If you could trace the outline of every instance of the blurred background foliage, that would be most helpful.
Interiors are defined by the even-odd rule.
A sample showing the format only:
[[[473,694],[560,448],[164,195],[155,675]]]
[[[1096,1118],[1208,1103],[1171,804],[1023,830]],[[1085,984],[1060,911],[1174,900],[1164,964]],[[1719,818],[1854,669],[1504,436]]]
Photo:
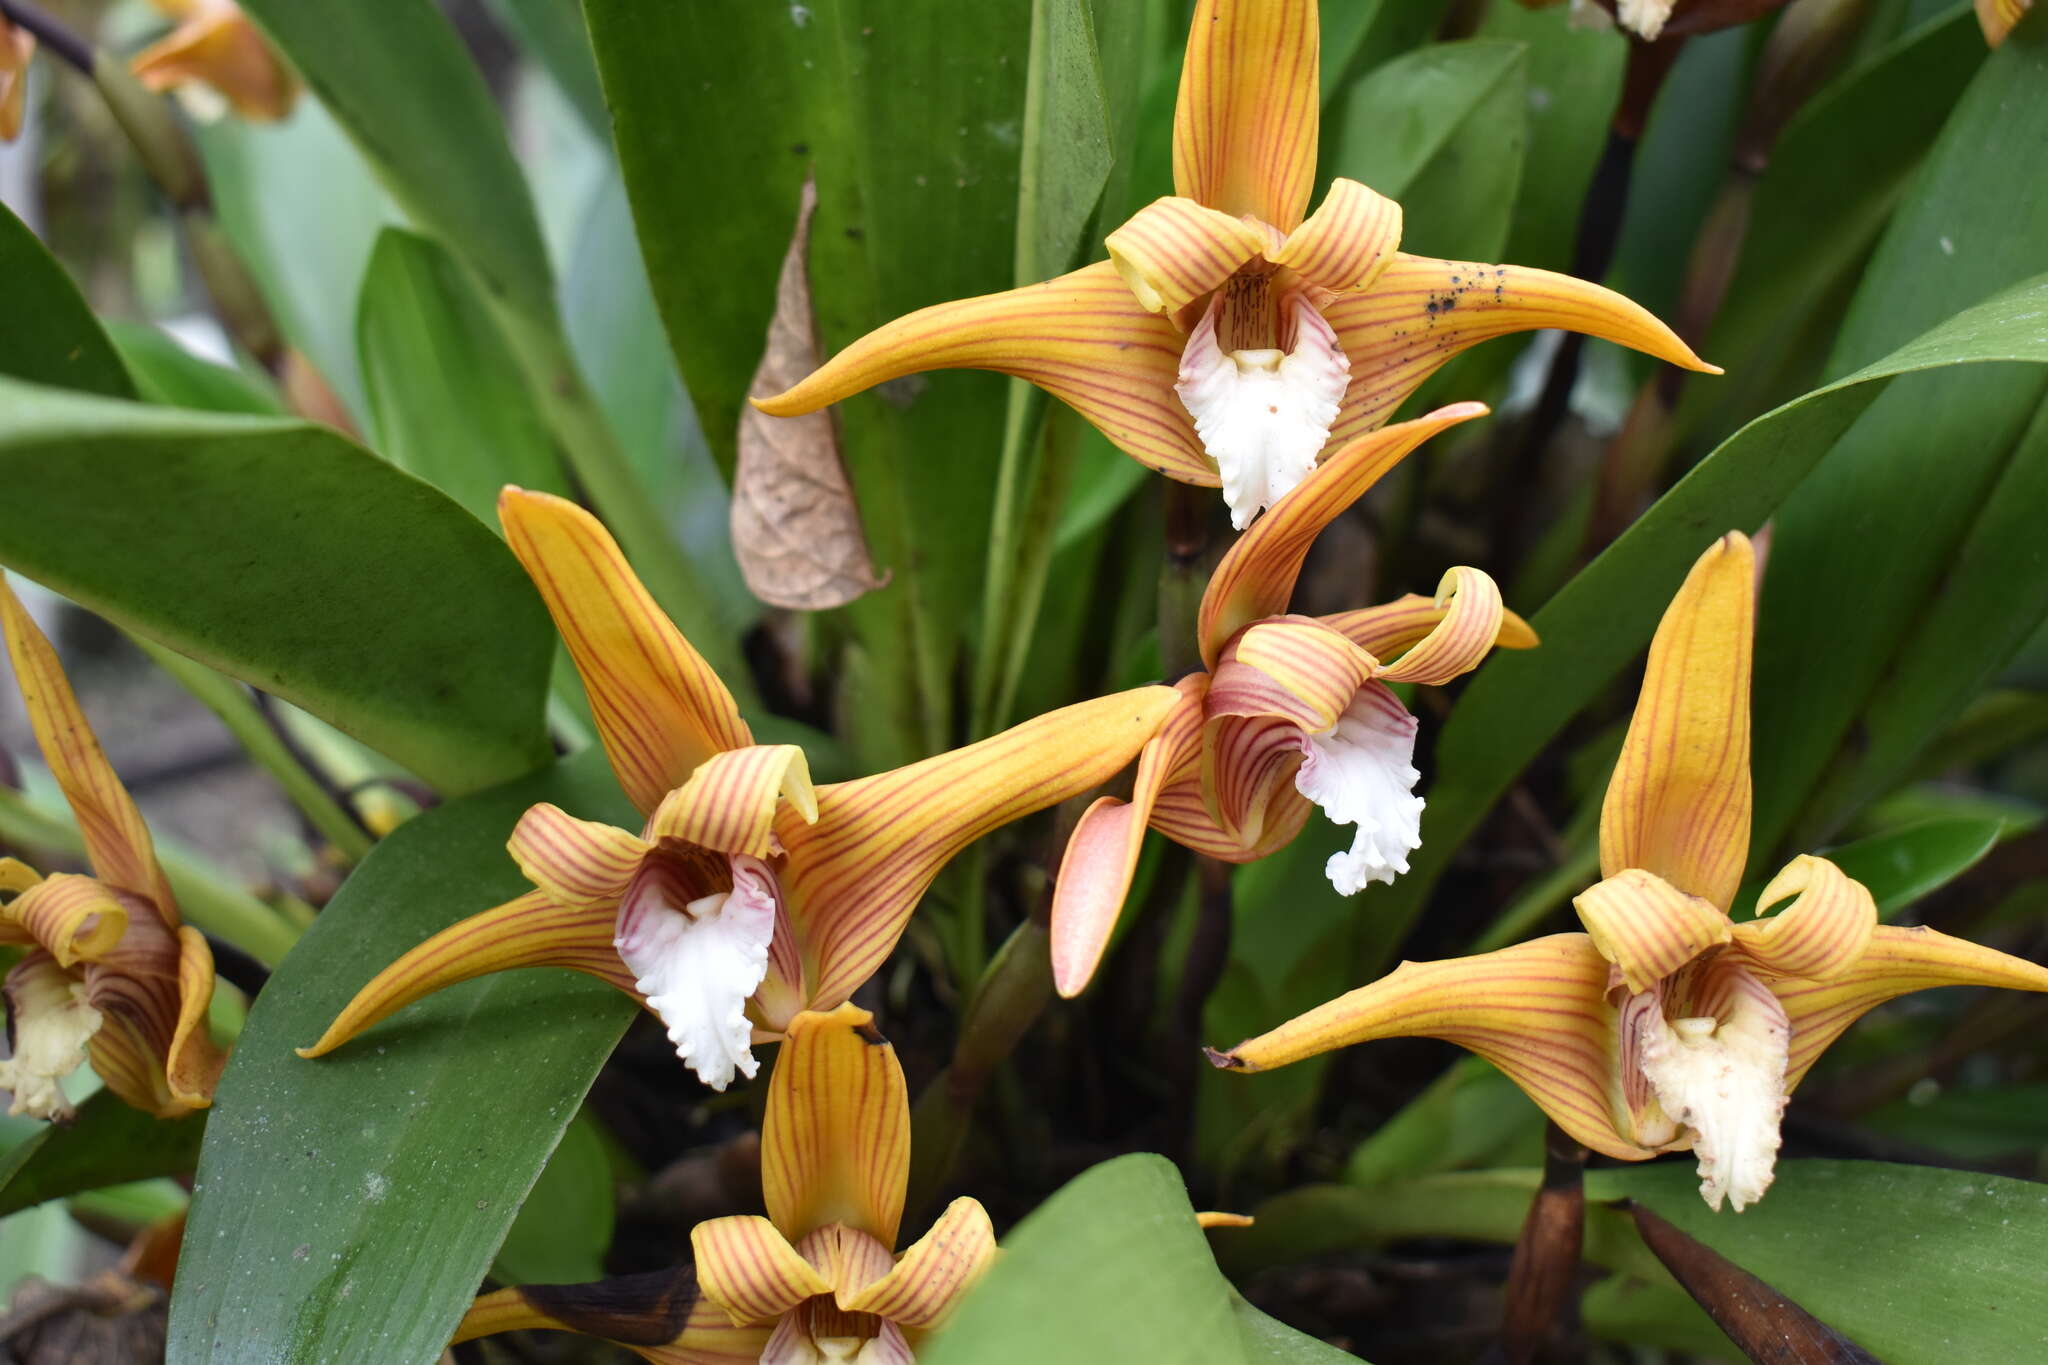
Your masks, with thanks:
[[[736,566],[728,515],[738,430],[806,177],[817,178],[809,286],[825,353],[913,308],[1045,278],[1101,256],[1101,236],[1171,185],[1167,145],[1187,9],[1179,0],[673,0],[246,0],[308,89],[282,123],[179,111],[199,161],[193,191],[138,154],[96,86],[46,55],[31,69],[26,133],[1,151],[0,561],[96,613],[61,618],[86,705],[162,835],[191,917],[226,947],[217,1027],[245,1030],[216,1110],[169,1133],[116,1105],[88,1103],[72,1129],[0,1124],[0,1281],[81,1281],[196,1195],[168,1327],[172,1360],[432,1359],[478,1279],[573,1280],[673,1263],[695,1219],[746,1209],[758,1186],[748,1092],[700,1094],[623,1002],[550,972],[475,984],[421,1006],[411,1044],[344,1078],[291,1057],[361,980],[427,932],[519,885],[501,842],[519,808],[543,798],[598,817],[613,803],[580,693],[488,510],[502,482],[583,494],[767,739],[804,742],[821,780],[904,762],[1161,672],[1162,488],[1059,405],[997,376],[951,372],[897,381],[841,405],[837,433],[882,589],[824,613],[765,606]],[[1599,342],[1544,334],[1489,343],[1445,367],[1410,407],[1477,397],[1495,409],[1411,458],[1317,544],[1295,609],[1323,613],[1429,589],[1451,562],[1485,567],[1546,643],[1421,696],[1426,842],[1407,878],[1347,901],[1321,875],[1342,834],[1317,817],[1293,846],[1205,896],[1178,848],[1149,848],[1119,940],[1090,996],[1046,1007],[1042,898],[1070,809],[1006,830],[948,870],[870,993],[920,1096],[913,1203],[971,1190],[1018,1236],[935,1360],[1020,1360],[1020,1323],[1055,1334],[1028,1359],[1475,1359],[1495,1337],[1506,1265],[1545,1154],[1542,1116],[1493,1070],[1432,1042],[1390,1043],[1247,1079],[1201,1068],[1194,1044],[1242,1038],[1408,959],[1487,949],[1560,927],[1596,865],[1595,816],[1650,629],[1686,565],[1716,532],[1770,527],[1757,662],[1755,868],[1823,849],[1873,889],[1883,912],[2038,958],[2048,949],[2048,545],[2048,15],[1988,53],[1970,5],[1932,0],[1810,0],[1706,35],[1646,45],[1502,0],[1324,0],[1322,166],[1403,201],[1406,250],[1559,269],[1602,280],[1662,315],[1727,375],[1689,376]],[[1832,1051],[1791,1102],[1780,1187],[1739,1219],[1702,1210],[1682,1162],[1592,1173],[1584,1295],[1546,1348],[1556,1360],[1738,1359],[1611,1203],[1634,1198],[1891,1361],[2031,1359],[2048,1329],[2048,1202],[2048,1005],[1947,990],[1882,1009]],[[16,710],[0,709],[0,846],[55,866],[77,848]],[[148,5],[71,1],[46,10],[117,55],[161,30]],[[1196,1205],[1257,1211],[1256,1226],[1168,1252],[1153,1229],[1181,1218]],[[493,1359],[600,1358],[567,1338],[489,1350]]]

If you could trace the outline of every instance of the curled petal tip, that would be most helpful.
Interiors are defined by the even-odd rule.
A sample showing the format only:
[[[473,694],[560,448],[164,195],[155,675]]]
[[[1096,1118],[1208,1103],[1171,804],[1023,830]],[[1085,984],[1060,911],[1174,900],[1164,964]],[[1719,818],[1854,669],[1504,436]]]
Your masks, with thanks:
[[[756,410],[770,416],[787,417],[801,415],[814,409],[799,402],[791,401],[790,396],[797,389],[791,389],[778,394],[748,397],[747,402]]]

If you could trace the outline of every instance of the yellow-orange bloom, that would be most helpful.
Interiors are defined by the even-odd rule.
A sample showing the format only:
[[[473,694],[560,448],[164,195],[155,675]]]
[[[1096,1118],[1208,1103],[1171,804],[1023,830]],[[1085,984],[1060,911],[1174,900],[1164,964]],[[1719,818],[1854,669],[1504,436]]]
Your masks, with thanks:
[[[1169,687],[1146,687],[1057,710],[969,747],[875,776],[814,788],[802,750],[792,745],[757,745],[726,688],[640,585],[613,539],[589,513],[558,497],[506,488],[499,505],[508,542],[542,593],[584,682],[607,755],[624,792],[648,818],[638,833],[576,818],[550,804],[527,810],[508,845],[536,890],[431,937],[371,981],[304,1056],[320,1056],[424,994],[484,973],[524,966],[564,966],[594,975],[633,995],[662,1019],[683,1060],[715,1088],[756,1070],[750,1043],[782,1034],[797,1013],[839,1006],[885,962],[924,891],[947,861],[983,833],[1106,781],[1153,735],[1177,696]]]
[[[769,1216],[728,1216],[700,1224],[691,1232],[695,1268],[584,1285],[505,1289],[479,1298],[453,1338],[458,1342],[512,1329],[555,1329],[608,1338],[658,1365],[723,1365],[727,1362],[847,1362],[851,1365],[911,1365],[917,1344],[941,1323],[994,1258],[996,1245],[988,1215],[973,1198],[955,1199],[923,1237],[899,1255],[895,1250],[907,1187],[911,1129],[906,1083],[894,1054],[865,1011],[847,1003],[828,1013],[803,1012],[792,1018],[773,1070],[762,1132],[763,1191]]]
[[[1434,598],[1411,594],[1389,604],[1317,618],[1284,614],[1306,556],[1318,534],[1428,436],[1487,411],[1468,402],[1365,434],[1331,455],[1234,543],[1207,585],[1197,620],[1205,671],[1179,680],[1176,707],[1141,756],[1131,800],[1099,799],[1079,820],[1062,862],[1050,920],[1055,987],[1068,997],[1082,991],[1098,966],[1124,902],[1147,826],[1200,853],[1238,864],[1263,858],[1296,838],[1314,806],[1354,830],[1353,848],[1332,854],[1325,871],[1345,895],[1405,872],[1407,854],[1418,846],[1422,798],[1414,796],[1416,721],[1388,686],[1394,683],[1444,684],[1476,667],[1493,647],[1530,648],[1536,639],[1523,621],[1505,611],[1497,586],[1480,570],[1458,566],[1445,575]]]
[[[1712,371],[1677,336],[1639,306],[1593,283],[1522,267],[1448,261],[1402,253],[1400,205],[1351,180],[1336,178],[1316,212],[1309,213],[1318,144],[1319,30],[1316,0],[1198,0],[1187,47],[1174,124],[1174,195],[1154,201],[1106,238],[1110,259],[1038,285],[922,309],[855,341],[789,392],[753,401],[772,416],[798,416],[909,373],[946,368],[992,369],[1028,380],[1070,404],[1127,454],[1176,481],[1222,488],[1239,529],[1307,475],[1321,454],[1379,426],[1436,368],[1478,341],[1538,328],[1563,328],[1602,337],[1689,368]]]
[[[1975,10],[1988,45],[1994,48],[2000,45],[2032,5],[2032,0],[1975,0]]]
[[[1824,1049],[1870,1008],[1899,995],[1939,985],[1974,984],[2048,991],[2048,969],[1932,930],[1880,925],[1870,892],[1824,858],[1797,856],[1764,887],[1755,919],[1736,922],[1727,913],[1742,879],[1750,832],[1749,716],[1755,565],[1749,541],[1731,532],[1701,557],[1662,620],[1651,647],[1642,693],[1603,805],[1600,832],[1602,880],[1574,901],[1586,932],[1559,934],[1472,958],[1404,964],[1390,975],[1211,1058],[1221,1067],[1258,1071],[1354,1043],[1392,1036],[1431,1036],[1461,1045],[1499,1066],[1564,1130],[1595,1151],[1630,1161],[1681,1149],[1696,1153],[1706,1201],[1741,1208],[1761,1197],[1771,1183],[1785,1099]]]
[[[73,1111],[58,1086],[87,1056],[106,1086],[132,1106],[160,1117],[175,1118],[208,1105],[224,1060],[208,1033],[206,1019],[214,985],[213,958],[202,934],[184,924],[141,815],[105,757],[45,636],[0,579],[0,626],[39,746],[77,821],[94,875],[57,874],[44,878],[12,858],[0,861],[0,944],[30,948],[6,975],[5,992],[13,1024],[14,1056],[0,1063],[0,1088],[13,1092],[9,1112],[61,1119]]]
[[[155,7],[176,21],[173,30],[135,56],[130,69],[147,88],[160,93],[199,84],[219,93],[241,117],[262,121],[282,120],[290,114],[298,94],[298,81],[233,0],[151,0]]]
[[[23,121],[29,64],[36,50],[36,43],[32,34],[10,23],[4,16],[0,16],[0,141],[11,141],[18,137]]]

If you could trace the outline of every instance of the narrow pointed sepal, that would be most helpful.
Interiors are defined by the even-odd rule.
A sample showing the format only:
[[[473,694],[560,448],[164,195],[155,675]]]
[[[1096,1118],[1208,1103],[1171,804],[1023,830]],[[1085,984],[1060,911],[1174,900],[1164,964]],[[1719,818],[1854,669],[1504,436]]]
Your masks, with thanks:
[[[848,345],[790,391],[749,401],[772,416],[799,416],[908,374],[945,369],[992,369],[1033,383],[1069,404],[1120,449],[1148,467],[1179,481],[1214,488],[1220,480],[1174,390],[1185,340],[1170,320],[1147,311],[1108,260],[1052,280],[1005,292],[934,305],[891,322]]]
[[[926,1330],[939,1326],[995,1258],[997,1246],[992,1224],[983,1206],[971,1197],[956,1198],[924,1236],[906,1250],[891,1270],[856,1293],[839,1295],[838,1304],[843,1311],[872,1313],[908,1328]]]
[[[795,1243],[827,1224],[842,1223],[889,1247],[895,1244],[908,1180],[910,1121],[906,1082],[891,1045],[873,1026],[871,1013],[846,1003],[831,1012],[806,1011],[792,1020],[772,1074],[762,1132],[762,1187],[770,1219],[783,1236]]]
[[[1173,687],[1151,686],[1061,708],[973,745],[883,774],[818,788],[818,820],[807,825],[785,813],[776,828],[788,855],[782,886],[795,923],[818,971],[811,995],[814,1008],[838,1004],[870,977],[892,951],[920,897],[946,862],[982,834],[1108,781],[1137,755],[1182,697]]]
[[[720,754],[698,767],[687,782],[664,798],[649,822],[648,836],[655,839],[673,839],[726,853],[766,859],[781,850],[773,829],[779,803],[786,798],[797,816],[807,822],[817,819],[817,803],[803,749],[794,745],[754,745]]]
[[[715,1218],[698,1224],[691,1232],[691,1244],[700,1291],[723,1310],[735,1327],[767,1324],[807,1298],[830,1292],[831,1285],[766,1218],[750,1215]]]
[[[523,967],[563,967],[593,975],[639,998],[631,978],[613,946],[615,914],[606,907],[565,906],[542,891],[535,891],[467,919],[431,937],[382,971],[347,1005],[316,1043],[297,1052],[307,1058],[323,1056],[407,1005],[445,987],[489,973]]]
[[[1786,1089],[1794,1087],[1823,1052],[1856,1020],[1881,1003],[1919,990],[1969,984],[2048,993],[2048,968],[1929,928],[1880,925],[1875,928],[1864,953],[1851,967],[1824,983],[1789,979],[1769,982],[1785,1009],[1793,1030]]]
[[[1656,317],[1616,292],[1564,275],[1524,267],[1458,262],[1396,253],[1366,291],[1341,295],[1323,309],[1351,363],[1352,381],[1331,434],[1333,443],[1352,439],[1386,421],[1411,393],[1453,356],[1485,340],[1543,328],[1559,328],[1595,336],[1647,353],[1686,369],[1718,374]]]
[[[1285,613],[1308,550],[1322,531],[1422,442],[1450,426],[1487,414],[1485,404],[1465,402],[1446,406],[1417,419],[1374,431],[1326,454],[1316,468],[1233,544],[1212,575],[1200,607],[1198,629],[1205,665],[1214,670],[1228,640],[1248,623]]]
[[[1055,988],[1063,998],[1072,998],[1087,987],[1105,951],[1129,890],[1148,826],[1161,791],[1175,778],[1192,773],[1199,757],[1207,674],[1194,674],[1175,685],[1180,695],[1156,736],[1142,749],[1129,802],[1105,796],[1092,803],[1076,824],[1060,863],[1050,915],[1050,951]]]
[[[1584,934],[1558,934],[1476,957],[1401,965],[1395,972],[1224,1052],[1210,1052],[1211,1062],[1224,1069],[1262,1071],[1350,1045],[1387,1037],[1424,1036],[1449,1041],[1483,1057],[1503,1071],[1566,1132],[1595,1151],[1629,1161],[1653,1154],[1626,1138],[1615,1121],[1615,1018],[1605,999],[1610,966]]]
[[[1599,952],[1620,969],[1628,991],[1641,994],[1709,950],[1730,941],[1733,930],[1723,910],[1702,898],[1682,892],[1651,872],[1629,867],[1601,881],[1574,898],[1574,906]]]
[[[1666,611],[1651,643],[1640,697],[1602,806],[1599,840],[1603,877],[1636,867],[1656,874],[1675,887],[1726,910],[1739,886],[1748,854],[1752,801],[1750,773],[1750,692],[1755,583],[1754,552],[1746,536],[1729,532],[1701,555]]]
[[[509,544],[542,595],[588,693],[596,726],[622,789],[643,813],[652,813],[664,796],[715,754],[751,744],[751,736],[729,691],[640,583],[613,537],[594,516],[566,499],[509,486],[499,495],[499,515]]]
[[[1829,860],[1810,855],[1798,855],[1775,876],[1758,897],[1759,918],[1734,926],[1734,941],[1759,968],[1772,975],[1826,982],[1849,970],[1863,958],[1877,925],[1878,911],[1870,892]],[[1791,902],[1773,914],[1765,913],[1789,897]]]
[[[1105,246],[1119,274],[1145,311],[1171,316],[1196,299],[1216,289],[1266,246],[1265,233],[1239,219],[1183,197],[1169,196],[1153,201],[1105,238]]]
[[[1289,235],[1273,259],[1276,265],[1289,268],[1319,287],[1342,293],[1367,289],[1396,254],[1404,222],[1400,204],[1351,179],[1334,178],[1324,199],[1311,216]]]
[[[1288,233],[1301,223],[1313,188],[1319,132],[1319,27],[1315,0],[1198,0],[1191,23],[1174,118],[1173,169],[1176,193],[1234,216],[1250,214]]]

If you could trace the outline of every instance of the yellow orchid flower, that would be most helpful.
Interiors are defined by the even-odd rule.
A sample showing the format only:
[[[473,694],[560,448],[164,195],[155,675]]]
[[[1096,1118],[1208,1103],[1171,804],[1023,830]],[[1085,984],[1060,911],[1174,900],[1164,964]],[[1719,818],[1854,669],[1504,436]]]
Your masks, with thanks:
[[[900,1255],[894,1252],[906,1195],[911,1131],[907,1086],[892,1048],[863,1009],[844,1003],[829,1013],[801,1012],[791,1020],[771,1077],[762,1132],[762,1178],[768,1216],[725,1216],[700,1224],[693,1231],[694,1277],[688,1268],[590,1285],[506,1289],[479,1298],[458,1329],[456,1343],[511,1329],[553,1329],[605,1337],[660,1365],[711,1365],[758,1361],[765,1365],[913,1365],[915,1348],[946,1316],[992,1261],[997,1248],[990,1219],[976,1199],[958,1198],[923,1237]]]
[[[1900,995],[1940,985],[1973,984],[2048,991],[2048,969],[1929,929],[1880,925],[1870,892],[1822,857],[1797,856],[1761,891],[1758,918],[1734,923],[1727,913],[1743,876],[1750,832],[1749,715],[1755,562],[1748,539],[1731,532],[1701,557],[1670,606],[1651,645],[1642,693],[1603,804],[1600,832],[1602,881],[1575,899],[1586,932],[1558,934],[1476,957],[1403,965],[1393,973],[1210,1059],[1222,1067],[1255,1072],[1377,1037],[1429,1036],[1459,1044],[1500,1067],[1569,1135],[1597,1152],[1628,1161],[1686,1149],[1697,1154],[1704,1198],[1717,1210],[1724,1196],[1738,1210],[1762,1196],[1771,1181],[1785,1099],[1825,1048],[1870,1008]]]
[[[36,50],[35,37],[26,30],[12,24],[4,15],[0,15],[0,142],[14,141],[18,136],[23,122],[28,68]]]
[[[1440,260],[1402,253],[1400,206],[1354,181],[1336,178],[1321,206],[1306,218],[1317,152],[1319,31],[1316,0],[1198,0],[1183,69],[1174,127],[1174,195],[1156,200],[1106,238],[1110,259],[1038,285],[922,309],[857,340],[791,390],[752,402],[771,416],[798,416],[909,373],[948,368],[992,369],[1030,381],[1065,401],[1131,457],[1179,482],[1222,488],[1238,529],[1306,476],[1322,452],[1382,424],[1427,377],[1459,351],[1493,337],[1539,328],[1564,328],[1610,339],[1691,369],[1712,371],[1669,329],[1631,301],[1594,284],[1534,269]]]
[[[1167,687],[1145,687],[1058,710],[979,743],[880,775],[814,788],[798,746],[756,745],[729,692],[635,578],[614,540],[587,511],[553,496],[507,487],[499,502],[506,538],[544,597],[584,682],[606,753],[625,793],[648,818],[640,833],[575,818],[547,803],[529,808],[512,833],[508,848],[537,889],[431,937],[371,981],[304,1056],[321,1056],[425,993],[507,967],[562,966],[590,973],[632,994],[662,1020],[683,1061],[714,1089],[757,1071],[749,1043],[781,1034],[798,1012],[839,1006],[887,959],[924,890],[952,856],[984,833],[1103,782],[1128,762],[1156,729],[1177,695]]]
[[[1995,48],[2001,44],[2032,5],[2032,0],[1975,0],[1975,10],[1988,46]]]
[[[131,70],[147,89],[158,92],[186,90],[197,83],[217,92],[241,117],[262,121],[277,121],[289,116],[298,95],[298,82],[234,0],[151,0],[155,7],[175,21],[173,30],[134,57]]]
[[[206,1020],[214,984],[213,956],[202,934],[182,922],[147,828],[96,739],[49,643],[8,586],[0,579],[0,625],[38,745],[74,813],[94,875],[54,874],[44,879],[15,859],[0,859],[0,945],[30,948],[6,975],[5,992],[12,1019],[14,1055],[0,1062],[0,1089],[13,1092],[8,1113],[67,1119],[73,1112],[58,1084],[88,1057],[105,1085],[134,1108],[170,1119],[208,1106],[224,1060],[208,1033]]]
[[[1537,642],[1525,622],[1505,611],[1498,588],[1484,572],[1464,566],[1447,572],[1434,599],[1412,594],[1385,605],[1316,618],[1284,614],[1307,553],[1319,533],[1428,436],[1486,412],[1484,405],[1465,402],[1370,432],[1334,452],[1236,541],[1212,575],[1198,613],[1198,634],[1206,670],[1180,680],[1174,710],[1141,755],[1131,800],[1101,798],[1079,820],[1063,859],[1050,917],[1055,987],[1075,996],[1093,975],[1119,915],[1148,826],[1198,852],[1230,862],[1254,862],[1293,841],[1316,805],[1334,822],[1356,825],[1353,846],[1330,857],[1325,870],[1344,895],[1407,871],[1407,854],[1418,846],[1422,798],[1414,796],[1417,723],[1387,684],[1444,684],[1476,667],[1494,645],[1526,649]]]

